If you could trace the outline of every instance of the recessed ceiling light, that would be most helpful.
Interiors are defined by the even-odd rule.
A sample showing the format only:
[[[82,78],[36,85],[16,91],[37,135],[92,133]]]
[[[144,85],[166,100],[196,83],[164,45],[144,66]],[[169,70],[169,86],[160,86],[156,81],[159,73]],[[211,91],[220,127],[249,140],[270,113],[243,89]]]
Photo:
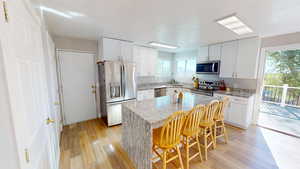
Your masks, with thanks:
[[[72,18],[72,16],[59,11],[55,9],[46,7],[44,6],[40,6],[40,9],[43,11],[49,12],[63,17],[68,18]]]
[[[159,47],[171,49],[175,49],[180,48],[178,46],[170,45],[157,42],[149,42],[149,45],[157,47]]]
[[[254,31],[250,28],[244,23],[236,16],[230,16],[225,18],[224,18],[216,21],[216,22],[239,35],[241,35],[251,33]]]

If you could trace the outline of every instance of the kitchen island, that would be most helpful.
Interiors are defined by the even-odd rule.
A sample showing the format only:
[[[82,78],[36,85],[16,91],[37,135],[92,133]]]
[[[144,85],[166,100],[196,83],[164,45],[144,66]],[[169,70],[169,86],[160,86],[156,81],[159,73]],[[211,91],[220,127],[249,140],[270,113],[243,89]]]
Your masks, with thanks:
[[[220,97],[214,97],[208,96],[196,95],[189,93],[185,93],[182,103],[178,103],[170,96],[165,96],[147,100],[139,101],[133,101],[122,104],[122,143],[123,149],[127,152],[129,157],[134,164],[137,169],[152,169],[152,164],[151,160],[152,156],[152,129],[158,128],[162,126],[164,121],[174,112],[182,110],[187,111],[191,110],[195,105],[201,104],[206,105],[211,101],[216,99],[220,100]]]

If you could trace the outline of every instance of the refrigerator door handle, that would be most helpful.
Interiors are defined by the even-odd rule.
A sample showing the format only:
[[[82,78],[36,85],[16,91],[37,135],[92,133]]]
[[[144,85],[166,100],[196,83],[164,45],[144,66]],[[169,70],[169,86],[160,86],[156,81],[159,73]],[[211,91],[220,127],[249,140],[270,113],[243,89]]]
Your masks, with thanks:
[[[126,90],[125,85],[125,72],[124,65],[121,65],[121,84],[122,92],[122,96],[125,97],[125,88]]]
[[[123,69],[122,71],[122,66],[120,66],[120,75],[121,73],[120,80],[120,96],[123,96],[123,86],[122,88],[123,84],[122,86],[123,80],[123,75],[122,77],[123,71],[122,73]]]
[[[123,65],[123,77],[124,81],[123,82],[123,86],[124,90],[122,91],[124,91],[123,95],[125,98],[126,92],[126,81],[125,83],[126,77],[126,73],[127,73],[125,69],[125,65]]]

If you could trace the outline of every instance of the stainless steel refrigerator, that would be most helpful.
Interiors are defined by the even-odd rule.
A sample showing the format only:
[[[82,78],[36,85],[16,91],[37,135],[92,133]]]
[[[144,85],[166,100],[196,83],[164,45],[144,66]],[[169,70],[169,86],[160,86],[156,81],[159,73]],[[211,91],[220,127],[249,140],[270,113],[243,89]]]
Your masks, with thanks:
[[[103,118],[107,125],[110,126],[114,125],[121,124],[122,115],[122,108],[121,104],[125,102],[135,100],[137,91],[136,90],[136,72],[134,63],[115,61],[102,61],[98,63],[99,81],[99,90],[101,118]]]

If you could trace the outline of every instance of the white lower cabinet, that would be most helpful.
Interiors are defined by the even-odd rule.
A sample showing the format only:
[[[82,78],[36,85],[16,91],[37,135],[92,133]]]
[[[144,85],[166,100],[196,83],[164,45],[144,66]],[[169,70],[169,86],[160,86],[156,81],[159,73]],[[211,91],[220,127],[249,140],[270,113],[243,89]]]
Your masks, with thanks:
[[[230,98],[230,102],[226,110],[225,111],[225,122],[234,126],[239,127],[245,129],[247,129],[252,122],[253,105],[254,97],[245,98],[241,97],[231,96],[219,94],[214,94],[214,96],[227,96]]]
[[[137,93],[137,100],[139,101],[143,100],[150,99],[154,98],[155,94],[154,96],[154,89],[150,89],[148,90],[139,90]]]

